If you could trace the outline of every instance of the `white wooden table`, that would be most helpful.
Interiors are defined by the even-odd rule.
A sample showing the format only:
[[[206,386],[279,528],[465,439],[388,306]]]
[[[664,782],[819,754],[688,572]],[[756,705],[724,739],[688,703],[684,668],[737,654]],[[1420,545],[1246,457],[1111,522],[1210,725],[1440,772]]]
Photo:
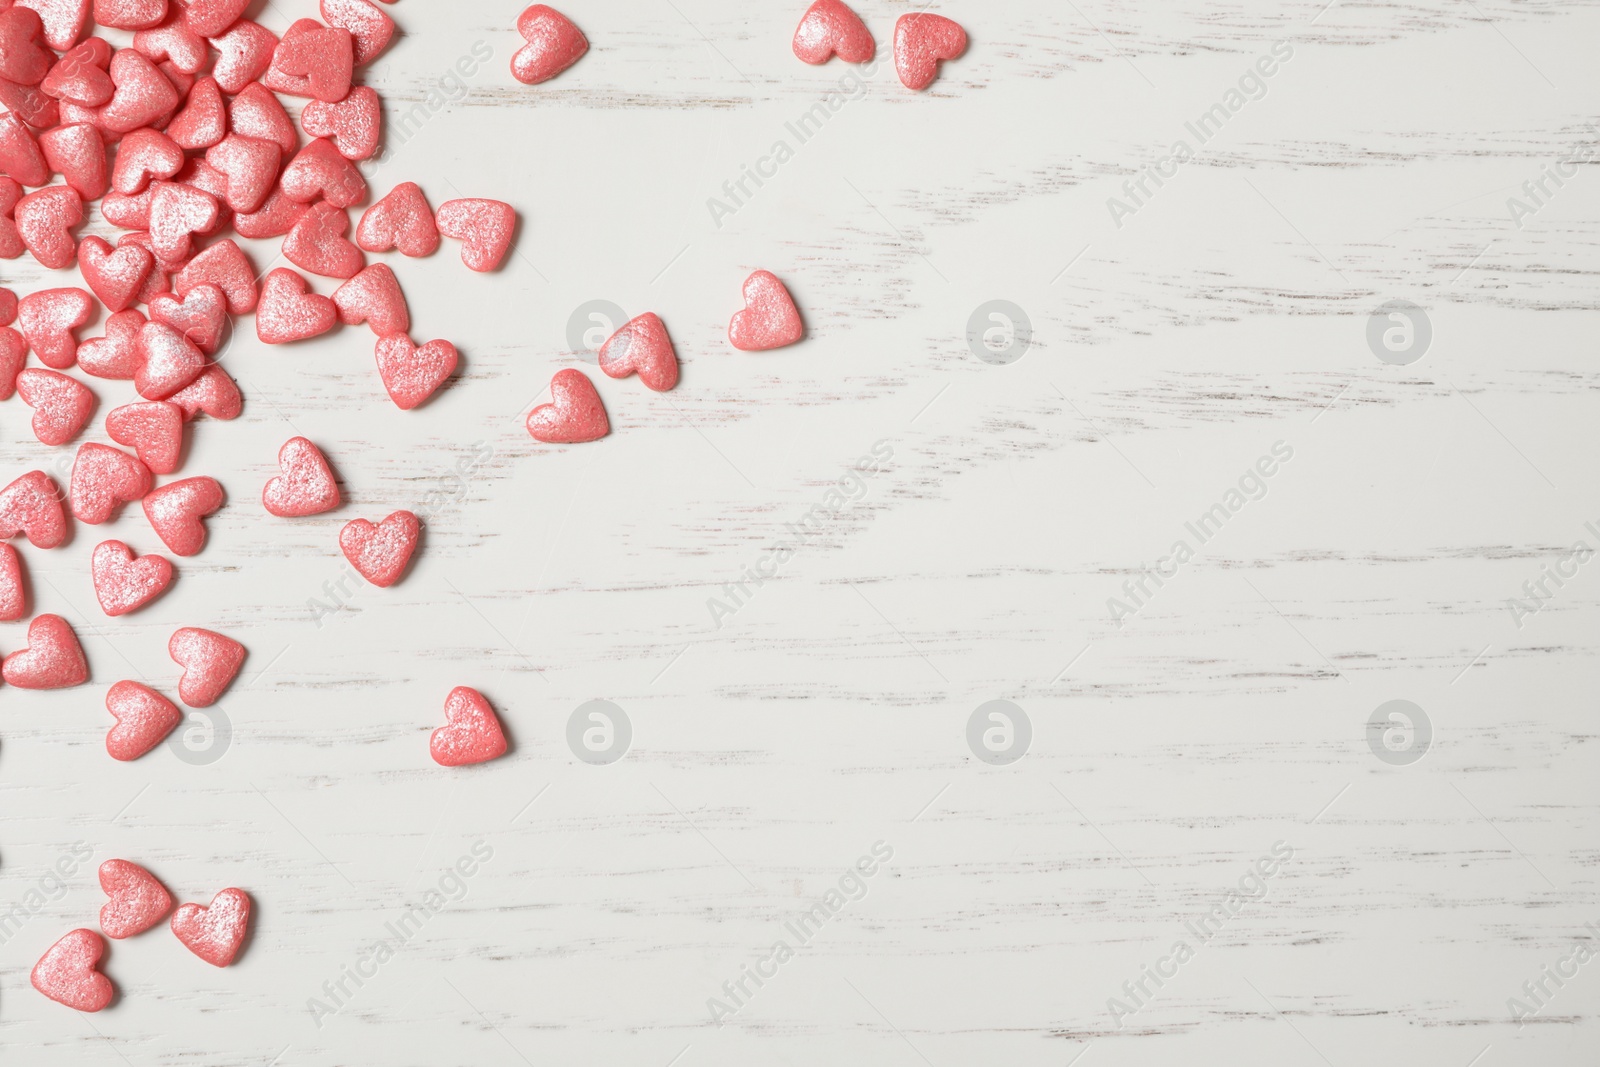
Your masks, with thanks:
[[[808,68],[788,52],[802,3],[622,0],[564,7],[593,43],[577,67],[542,87],[510,79],[516,5],[403,1],[389,9],[405,33],[367,76],[386,99],[390,152],[371,182],[510,201],[523,215],[516,255],[498,275],[470,276],[453,254],[395,261],[420,339],[446,336],[462,349],[465,373],[428,407],[400,413],[382,393],[364,329],[270,350],[245,329],[224,358],[247,397],[239,421],[198,423],[185,473],[216,475],[230,499],[170,593],[146,611],[108,622],[94,606],[87,557],[105,535],[159,549],[137,509],[49,554],[24,548],[38,602],[84,634],[93,683],[55,694],[0,691],[0,910],[41,889],[45,903],[0,945],[0,1042],[6,1062],[32,1065],[875,1064],[1594,1064],[1600,964],[1570,962],[1599,926],[1594,562],[1520,619],[1506,606],[1579,540],[1600,549],[1595,447],[1600,180],[1586,162],[1525,218],[1506,205],[1549,164],[1596,154],[1595,5],[1438,0],[1406,5],[946,1],[973,43],[925,94],[904,91],[887,62],[856,82],[842,63]],[[252,943],[232,969],[212,970],[162,931],[114,945],[105,964],[122,994],[107,1012],[84,1017],[37,996],[26,974],[45,946],[100,908],[93,867],[110,856],[146,863],[185,901],[237,884],[259,907]],[[188,748],[118,765],[104,754],[104,689],[123,677],[173,689],[165,639],[182,624],[219,628],[251,650],[216,728],[193,712]],[[569,322],[593,300],[664,316],[685,368],[671,394],[603,378],[568,349]],[[389,591],[346,581],[337,528],[405,506],[425,517],[419,564]],[[313,520],[272,520],[258,503],[281,443],[297,433],[322,445],[345,485],[347,505]],[[453,685],[475,685],[500,709],[515,748],[499,762],[451,772],[429,761],[426,740]],[[566,365],[595,376],[615,429],[602,443],[556,449],[530,440],[522,415]],[[744,276],[762,267],[788,281],[810,329],[799,347],[742,355],[724,340]],[[632,741],[613,763],[580,760],[567,741],[574,709],[600,698],[624,710]],[[998,699],[1022,709],[1031,736],[1020,760],[968,745],[974,709]],[[1024,311],[1032,338],[987,362],[969,344],[968,318],[998,299]],[[7,403],[1,470],[69,470],[72,451],[37,445],[16,399]],[[1424,310],[1378,326],[1432,333],[1419,360],[1385,363],[1368,343],[1369,317],[1392,299]],[[1427,729],[1384,736],[1366,723],[1392,699],[1420,707]],[[741,577],[764,561],[809,513],[810,535],[762,586]],[[885,58],[901,3],[860,3]],[[707,205],[758,165],[771,174],[728,214]],[[278,32],[314,5],[274,0],[259,17]],[[876,446],[891,456],[858,484],[845,473]],[[0,273],[21,292],[43,280],[18,260]],[[493,54],[471,78],[449,73],[476,48]],[[24,643],[19,623],[0,626],[0,652]],[[1185,526],[1221,503],[1205,540]],[[803,144],[790,127],[823,103]]]

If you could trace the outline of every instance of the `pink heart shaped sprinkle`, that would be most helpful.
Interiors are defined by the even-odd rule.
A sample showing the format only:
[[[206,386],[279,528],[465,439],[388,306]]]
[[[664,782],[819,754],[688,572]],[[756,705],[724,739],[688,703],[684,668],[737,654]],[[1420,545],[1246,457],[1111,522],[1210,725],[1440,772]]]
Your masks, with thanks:
[[[98,869],[99,883],[110,900],[101,908],[99,920],[101,928],[109,937],[119,940],[155,927],[173,907],[173,899],[164,886],[143,866],[121,859],[107,859]],[[144,691],[164,702],[174,715],[178,715],[177,709],[146,688]],[[137,683],[120,682],[113,686],[133,685]],[[159,736],[147,749],[159,741]]]
[[[120,761],[132,761],[146,754],[162,741],[182,720],[182,714],[173,703],[155,691],[137,682],[123,679],[110,687],[105,698],[106,708],[118,722],[106,734],[105,744],[108,754]],[[149,922],[129,929],[119,924],[114,927],[106,923],[106,911],[102,909],[101,926],[112,938],[121,938],[148,928],[171,908],[169,897],[158,915]],[[101,867],[102,886],[110,890],[105,884],[105,871]],[[129,919],[126,914],[114,918]]]
[[[245,646],[221,634],[198,628],[183,628],[174,632],[169,642],[169,656],[185,670],[179,682],[179,695],[183,703],[193,708],[204,708],[216,702],[236,677],[246,654]]]
[[[450,692],[445,703],[446,724],[435,729],[430,736],[430,755],[440,766],[452,767],[476,764],[495,759],[507,751],[507,743],[500,721],[488,701],[474,688],[458,686]]]

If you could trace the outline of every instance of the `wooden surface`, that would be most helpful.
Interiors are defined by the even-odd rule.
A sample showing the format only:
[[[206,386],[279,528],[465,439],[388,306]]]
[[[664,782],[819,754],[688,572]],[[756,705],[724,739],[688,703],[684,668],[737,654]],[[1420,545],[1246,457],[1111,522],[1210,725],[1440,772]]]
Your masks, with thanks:
[[[370,181],[510,201],[523,217],[516,254],[496,276],[470,276],[449,247],[428,261],[395,260],[420,339],[447,336],[463,350],[465,373],[425,409],[401,413],[384,397],[364,329],[267,350],[246,326],[223,359],[247,397],[241,420],[198,423],[184,473],[218,476],[230,499],[170,593],[143,613],[107,621],[94,606],[87,557],[104,535],[159,549],[137,510],[48,554],[23,547],[40,610],[63,613],[84,636],[93,683],[58,693],[0,692],[0,907],[21,903],[77,841],[94,852],[0,948],[0,1041],[7,1063],[95,1065],[798,1064],[1593,1064],[1600,964],[1589,960],[1519,1028],[1508,1003],[1597,929],[1596,561],[1520,621],[1506,605],[1597,523],[1595,289],[1600,178],[1589,163],[1518,227],[1505,201],[1595,131],[1597,5],[1467,1],[1246,5],[948,0],[972,47],[921,95],[880,64],[803,145],[788,129],[852,72],[801,64],[787,46],[804,4],[637,0],[568,7],[593,50],[558,81],[527,88],[510,79],[514,6],[405,0],[389,8],[405,33],[367,76],[385,96],[390,152]],[[185,901],[240,885],[258,902],[254,939],[234,968],[210,969],[162,931],[114,945],[106,963],[121,1000],[85,1017],[36,996],[26,974],[46,945],[99,910],[93,867],[110,856],[146,863]],[[104,689],[126,676],[172,691],[165,639],[180,624],[219,628],[249,646],[245,673],[221,704],[232,731],[120,765],[104,754]],[[567,350],[568,317],[593,299],[663,315],[685,367],[671,394],[604,378]],[[392,590],[340,583],[339,525],[406,507],[427,525],[418,566]],[[1120,228],[1106,205],[1280,41],[1293,56]],[[273,520],[258,505],[279,445],[298,432],[322,445],[345,486],[347,505],[313,520]],[[429,761],[426,740],[453,685],[481,688],[514,737],[507,759],[454,772]],[[529,439],[522,415],[565,365],[597,377],[615,432],[599,443],[558,449]],[[798,347],[741,355],[724,340],[743,277],[761,267],[787,280],[809,325]],[[893,456],[731,615],[709,609],[881,441]],[[1368,316],[1390,299],[1424,307],[1433,341],[1420,362],[1390,366],[1367,346]],[[634,736],[622,760],[591,766],[568,748],[568,717],[597,697],[624,708]],[[1033,737],[1021,761],[991,766],[968,749],[968,718],[997,698],[1024,709]],[[1027,312],[1033,344],[1009,366],[980,361],[967,341],[968,316],[996,298]],[[1422,759],[1385,763],[1369,745],[1368,717],[1394,698],[1422,707],[1433,733]],[[326,991],[442,880],[451,895],[331,1016]],[[1185,530],[1280,441],[1294,453],[1205,545]],[[804,945],[786,931],[880,841],[893,856]],[[2,470],[69,469],[71,450],[36,445],[15,399],[6,404]],[[1106,603],[1182,538],[1197,551],[1119,628]],[[783,939],[797,951],[721,1025],[708,1004]],[[793,155],[728,218],[706,205],[783,138]],[[1275,848],[1288,855],[1208,941],[1191,932]],[[1183,940],[1196,951],[1137,1010],[1125,989]],[[901,2],[860,5],[885,57]],[[259,17],[279,32],[313,5],[277,0]],[[480,41],[493,56],[473,77],[440,81]],[[21,292],[42,282],[19,260],[0,271]],[[24,643],[20,623],[0,625],[0,651]],[[103,412],[130,390],[97,382]]]

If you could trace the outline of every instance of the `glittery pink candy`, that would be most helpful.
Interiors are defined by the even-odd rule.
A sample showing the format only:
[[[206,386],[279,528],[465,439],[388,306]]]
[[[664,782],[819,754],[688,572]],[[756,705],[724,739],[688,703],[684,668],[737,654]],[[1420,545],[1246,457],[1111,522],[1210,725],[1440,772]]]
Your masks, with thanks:
[[[191,235],[210,231],[219,221],[220,206],[216,198],[192,186],[177,182],[162,181],[153,184],[149,210],[149,230],[153,249],[159,261],[165,266],[177,266],[187,261],[191,251]]]
[[[182,455],[184,414],[181,407],[171,401],[147,401],[128,404],[112,409],[106,417],[105,426],[108,435],[118,443],[135,449],[141,463],[155,474],[172,474],[178,469]]]
[[[28,628],[28,647],[6,656],[0,664],[0,674],[8,685],[24,689],[52,689],[72,687],[85,683],[89,677],[88,665],[78,640],[70,625],[61,616],[43,613],[33,619]]]
[[[156,294],[149,302],[150,320],[161,322],[180,332],[204,354],[215,354],[220,346],[229,323],[227,298],[221,289],[208,282],[191,287],[182,299],[171,293]]]
[[[96,932],[85,929],[75,929],[56,942],[38,961],[31,972],[31,982],[35,989],[52,1000],[82,1012],[98,1012],[113,1000],[114,989],[109,979],[94,968],[105,951],[104,941]]]
[[[365,268],[338,288],[332,295],[343,325],[354,326],[366,322],[379,337],[407,333],[410,325],[407,303],[393,272],[386,264],[376,263]]]
[[[229,129],[236,134],[273,142],[278,145],[284,158],[292,158],[299,146],[299,134],[283,105],[273,93],[257,82],[250,82],[229,103]]]
[[[135,302],[154,265],[154,257],[149,251],[134,243],[114,248],[100,237],[91,235],[83,238],[78,251],[79,269],[90,289],[111,312],[122,312]]]
[[[191,384],[168,398],[168,402],[178,405],[183,411],[186,420],[192,420],[202,413],[219,420],[231,420],[238,417],[242,410],[242,397],[237,385],[220,366],[211,365]]]
[[[114,134],[125,134],[144,126],[156,124],[159,119],[175,110],[182,101],[179,92],[161,71],[147,58],[131,48],[116,50],[110,61],[109,74],[116,88],[112,99],[98,110],[98,126]]]
[[[44,29],[37,12],[20,5],[0,13],[0,78],[25,86],[38,85],[50,70],[55,58],[44,46]]]
[[[15,392],[15,379],[25,363],[28,347],[25,337],[17,331],[8,327],[0,327],[0,400],[8,399]]]
[[[308,136],[330,138],[339,152],[348,160],[365,160],[376,152],[381,134],[382,112],[381,98],[371,87],[358,86],[342,101],[333,104],[314,100],[307,103],[301,113],[301,124]]]
[[[42,22],[44,40],[52,48],[58,51],[66,51],[76,44],[82,33],[89,14],[90,0],[18,0],[17,6],[32,9],[38,13]]]
[[[51,171],[38,142],[26,126],[14,115],[8,113],[0,117],[0,171],[24,185],[31,186],[42,186],[48,183]]]
[[[160,26],[144,29],[134,35],[132,47],[155,63],[170,62],[177,71],[190,75],[196,74],[204,66],[209,54],[206,41],[186,24],[181,14],[175,14],[172,18]]]
[[[163,323],[148,320],[140,329],[137,345],[142,361],[135,373],[135,386],[140,395],[151,400],[164,399],[186,386],[197,378],[206,365],[204,354],[182,334]]]
[[[17,621],[26,616],[26,585],[24,579],[20,554],[8,543],[0,542],[0,621]]]
[[[292,24],[282,37],[274,53],[271,66],[261,79],[265,87],[281,93],[333,102],[343,99],[350,91],[354,60],[354,41],[350,32],[342,28],[325,26],[313,19],[301,19]]]
[[[626,323],[607,340],[599,352],[599,364],[602,371],[612,378],[624,378],[636,372],[647,387],[656,391],[668,391],[676,385],[679,374],[678,363],[672,343],[664,325],[656,314],[648,312]]]
[[[243,645],[221,634],[198,628],[183,628],[175,631],[169,642],[169,656],[185,670],[178,687],[180,698],[188,707],[201,708],[209,706],[219,699],[237,675],[247,652]]]
[[[128,30],[139,30],[159,25],[167,15],[169,0],[93,0],[93,21],[99,25]]]
[[[227,114],[221,92],[214,77],[199,78],[190,91],[183,107],[166,128],[165,133],[181,148],[191,150],[205,149],[217,144],[227,133]]]
[[[250,897],[238,888],[227,888],[218,893],[207,907],[191,903],[181,905],[173,915],[170,926],[175,935],[195,955],[217,967],[226,967],[235,960],[247,933],[251,911]]]
[[[341,499],[337,483],[323,453],[305,437],[294,437],[284,444],[277,455],[282,474],[269,480],[264,487],[262,497],[263,505],[270,514],[280,517],[302,517],[324,513],[338,507]]]
[[[824,64],[835,54],[849,63],[862,63],[872,60],[876,50],[875,41],[858,14],[840,0],[816,0],[806,12],[794,35],[792,49],[797,57],[809,64]]]
[[[375,351],[380,378],[395,404],[403,410],[411,410],[426,401],[456,369],[459,357],[455,347],[447,340],[434,340],[417,347],[405,334],[379,338]]]
[[[132,612],[161,595],[172,581],[173,565],[163,557],[152,554],[136,557],[127,545],[117,540],[108,540],[96,546],[91,559],[91,574],[97,598],[106,615],[114,617]]]
[[[146,128],[132,131],[123,138],[118,147],[116,162],[112,172],[111,187],[124,195],[133,195],[145,189],[152,179],[168,179],[181,170],[185,161],[184,150],[170,138],[159,131]]]
[[[785,285],[771,272],[759,269],[748,277],[743,286],[743,296],[747,306],[733,316],[728,329],[729,342],[737,349],[748,351],[768,350],[796,343],[803,335],[803,325],[797,308]]]
[[[167,548],[179,556],[196,555],[205,545],[207,531],[202,519],[220,508],[224,501],[223,489],[216,480],[206,475],[181,480],[158,488],[145,495],[141,503],[150,524]]]
[[[339,539],[341,549],[351,565],[371,583],[379,587],[389,587],[396,583],[405,571],[417,546],[420,534],[420,523],[413,513],[402,510],[391,513],[378,526],[364,519],[353,520],[342,528]]]
[[[232,239],[224,239],[209,246],[197,255],[178,273],[173,282],[174,290],[180,297],[186,297],[194,287],[210,283],[223,291],[227,298],[227,308],[230,314],[245,314],[255,309],[258,297],[255,269],[246,255]]]
[[[113,517],[122,504],[140,500],[149,490],[152,483],[150,470],[140,460],[112,447],[93,442],[86,442],[79,448],[69,481],[69,502],[73,515],[80,521],[90,524],[104,523]]]
[[[320,197],[337,208],[351,207],[366,197],[367,187],[357,168],[339,152],[327,138],[315,138],[299,151],[285,167],[280,179],[280,187],[285,194],[297,202],[307,203]]]
[[[94,301],[88,292],[77,288],[57,288],[31,293],[21,299],[18,306],[18,327],[35,353],[46,366],[59,370],[67,369],[75,363],[77,343],[72,331],[86,323],[93,312]]]
[[[90,123],[71,123],[58,126],[41,134],[39,144],[44,159],[52,170],[61,174],[67,186],[83,200],[92,201],[104,196],[109,186],[111,169],[107,159],[106,144],[99,130]]]
[[[52,370],[30,368],[19,372],[16,381],[16,391],[23,401],[34,409],[31,429],[42,444],[57,446],[70,442],[87,422],[95,403],[94,394],[83,384],[68,376]]]
[[[565,16],[549,6],[538,4],[526,8],[517,20],[517,29],[527,43],[512,56],[511,68],[514,78],[526,84],[535,84],[551,79],[574,64],[587,52],[589,44],[582,32]]]
[[[270,66],[278,41],[278,37],[269,30],[250,20],[238,19],[224,25],[225,33],[203,33],[219,54],[211,73],[224,93],[238,93],[265,73]],[[191,27],[195,29],[194,13],[202,4],[192,2],[185,11]],[[242,8],[249,0],[235,4]]]
[[[11,538],[22,532],[34,547],[48,549],[58,546],[65,540],[67,531],[65,514],[57,486],[44,472],[35,470],[24,474],[0,490],[0,538]]]
[[[107,70],[112,51],[109,43],[99,37],[93,37],[67,51],[45,77],[39,86],[41,92],[52,98],[87,108],[96,108],[110,100],[115,89]]]
[[[144,192],[134,196],[126,196],[112,192],[107,195],[100,204],[101,213],[107,221],[122,229],[140,231],[147,229],[149,222],[150,203],[153,193],[153,189],[148,189]]]
[[[593,384],[588,377],[576,369],[569,368],[556,372],[550,384],[552,402],[534,408],[527,419],[526,428],[535,439],[549,443],[579,443],[597,440],[609,434],[610,426],[605,409]]]
[[[152,928],[166,916],[173,906],[173,900],[169,892],[148,870],[137,864],[121,859],[110,859],[99,865],[98,876],[101,887],[110,899],[100,910],[99,922],[102,930],[111,938],[122,939]],[[175,707],[155,692],[133,682],[118,682],[107,695],[107,707],[122,721],[107,737],[107,748],[111,749],[113,736],[127,726],[129,720],[112,705],[112,695],[123,687],[131,687],[127,692],[138,691],[161,703],[174,716],[168,724],[134,755],[120,755],[114,749],[111,754],[117,759],[132,759],[153,747],[182,717]]]
[[[288,233],[307,210],[307,206],[291,199],[279,189],[275,189],[257,212],[237,214],[234,219],[234,227],[240,236],[252,239],[262,239],[282,236]],[[0,225],[0,238],[3,238],[3,225]]]
[[[903,84],[912,90],[922,90],[932,83],[938,75],[940,61],[954,59],[963,54],[967,45],[967,35],[959,24],[945,17],[928,13],[909,13],[901,16],[896,23],[894,39],[894,59],[897,72]]]
[[[442,766],[453,767],[481,763],[497,758],[507,751],[507,743],[499,720],[490,704],[479,692],[470,687],[458,686],[451,691],[445,703],[446,724],[434,730],[430,738],[430,753],[435,762]]]
[[[184,7],[183,16],[190,29],[200,37],[214,38],[235,24],[249,5],[249,0],[192,0]]]
[[[507,204],[496,200],[468,198],[448,201],[439,207],[434,220],[441,234],[463,241],[461,256],[463,262],[472,270],[482,272],[492,271],[498,267],[509,248],[516,225],[516,212]]]
[[[411,182],[403,182],[365,211],[357,227],[356,242],[365,251],[376,253],[396,249],[410,257],[430,256],[439,246],[440,238],[433,212],[419,186]]]
[[[66,185],[43,188],[23,196],[17,203],[13,212],[16,229],[24,245],[40,264],[50,269],[63,269],[74,261],[77,244],[70,231],[83,220],[83,204],[79,194]]]
[[[320,9],[324,21],[330,26],[347,30],[353,38],[353,64],[360,67],[371,61],[387,47],[395,31],[395,23],[384,12],[365,0],[321,0]]]
[[[85,340],[77,347],[77,360],[79,368],[88,374],[105,379],[132,380],[142,360],[137,345],[139,332],[146,320],[141,312],[131,309],[111,315],[105,322],[105,336]]]
[[[8,177],[0,176],[0,258],[15,259],[25,251],[26,247],[16,226],[13,212],[23,196],[22,187],[15,180]]]
[[[326,277],[351,278],[365,265],[363,252],[345,237],[350,225],[347,212],[326,202],[313,204],[307,213],[299,219],[284,241],[282,247],[284,256],[304,270]]]
[[[120,761],[131,761],[147,753],[162,741],[182,720],[182,714],[173,703],[155,691],[137,682],[126,680],[114,683],[105,696],[105,706],[118,722],[107,733],[105,743],[108,754]],[[171,899],[161,890],[164,901],[158,913],[140,926],[135,915],[129,915],[127,908],[131,901],[121,900],[113,893],[113,901],[101,911],[101,926],[110,937],[119,938],[148,929],[171,908]],[[106,923],[107,911],[116,907],[120,913],[115,924]],[[104,865],[101,869],[102,886],[110,892],[112,887],[106,884]]]
[[[235,211],[251,212],[260,208],[275,187],[279,171],[280,147],[272,141],[231,134],[206,151],[205,162],[227,176],[226,202]]]
[[[256,315],[257,337],[266,344],[277,344],[310,338],[331,330],[338,321],[337,309],[329,298],[310,292],[306,279],[287,267],[271,270],[264,281]]]

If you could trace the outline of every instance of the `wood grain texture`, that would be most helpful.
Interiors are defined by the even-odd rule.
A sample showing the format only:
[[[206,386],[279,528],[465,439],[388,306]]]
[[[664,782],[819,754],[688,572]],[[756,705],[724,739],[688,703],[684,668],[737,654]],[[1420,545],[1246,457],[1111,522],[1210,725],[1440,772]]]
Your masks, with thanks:
[[[516,254],[497,275],[470,276],[450,245],[429,260],[395,259],[418,338],[451,338],[464,372],[426,408],[400,413],[385,398],[364,329],[271,350],[244,325],[223,359],[247,397],[239,421],[198,423],[184,474],[214,474],[230,497],[167,597],[119,621],[95,609],[87,557],[105,535],[159,549],[137,509],[46,554],[22,546],[40,610],[63,613],[84,637],[93,683],[61,693],[0,692],[0,913],[43,885],[49,902],[0,945],[0,1047],[18,1064],[301,1065],[880,1063],[1591,1064],[1600,964],[1588,961],[1520,1028],[1507,1006],[1597,928],[1596,567],[1591,561],[1519,626],[1505,604],[1600,522],[1594,449],[1600,185],[1591,159],[1519,228],[1505,201],[1595,133],[1595,3],[940,3],[973,41],[926,94],[903,91],[888,64],[841,90],[846,66],[805,67],[788,50],[803,5],[637,0],[565,9],[593,43],[577,67],[542,87],[512,81],[515,7],[402,1],[389,8],[403,32],[365,78],[385,96],[389,151],[370,182],[510,201],[523,216]],[[32,961],[102,903],[92,867],[113,855],[147,864],[185,901],[238,884],[257,900],[257,929],[239,964],[218,972],[157,932],[111,947],[115,1007],[78,1017],[27,987]],[[173,689],[166,637],[182,624],[219,628],[250,648],[243,676],[220,705],[232,727],[222,759],[192,765],[164,748],[131,765],[105,757],[103,690],[125,676]],[[594,299],[663,315],[685,367],[669,395],[597,375],[566,344],[573,310]],[[339,525],[405,507],[425,513],[420,561],[395,588],[340,587]],[[1106,607],[1281,440],[1294,457],[1119,628]],[[1120,227],[1106,206],[1281,40],[1294,56]],[[880,841],[894,856],[721,1027],[707,1007]],[[283,440],[301,433],[325,449],[348,503],[316,519],[271,520],[257,499]],[[426,756],[453,685],[475,685],[500,709],[514,748],[497,763],[447,774]],[[793,349],[742,355],[724,341],[743,277],[762,267],[790,283],[809,332]],[[615,429],[600,443],[553,449],[521,428],[553,371],[590,370]],[[777,547],[879,441],[893,458],[718,625],[707,604]],[[1368,315],[1392,298],[1425,307],[1434,342],[1420,363],[1390,367],[1367,348]],[[626,709],[633,747],[609,767],[581,763],[565,740],[569,715],[595,697]],[[1025,709],[1034,737],[1021,762],[986,766],[965,740],[972,710],[1001,697]],[[1425,709],[1434,740],[1419,763],[1386,765],[1367,746],[1367,718],[1396,697]],[[1033,347],[1008,367],[980,362],[965,335],[974,308],[1000,298],[1027,311]],[[36,445],[14,399],[0,433],[0,471],[69,471],[72,451]],[[1279,842],[1293,854],[1209,941],[1188,932]],[[719,225],[706,203],[783,140],[792,154]],[[1196,952],[1131,1015],[1107,1009],[1183,938]],[[330,1018],[310,1006],[382,939],[398,947]],[[452,899],[399,942],[390,927],[441,884]],[[886,54],[903,1],[858,5]],[[71,279],[15,260],[0,271],[18,292]],[[833,92],[839,105],[803,143],[789,128]],[[94,854],[56,889],[49,868],[81,840]],[[278,32],[313,6],[286,0],[259,13]],[[470,78],[448,74],[481,41],[493,56]],[[128,388],[96,382],[100,424]],[[0,651],[24,643],[19,623],[0,625]]]

